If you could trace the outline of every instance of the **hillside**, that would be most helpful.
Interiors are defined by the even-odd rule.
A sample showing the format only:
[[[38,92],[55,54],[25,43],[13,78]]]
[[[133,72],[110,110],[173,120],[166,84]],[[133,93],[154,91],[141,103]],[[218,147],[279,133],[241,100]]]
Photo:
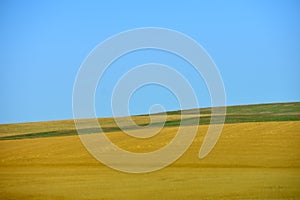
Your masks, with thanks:
[[[232,106],[227,107],[227,111],[225,123],[226,124],[252,122],[263,122],[294,121],[300,121],[300,102],[295,102],[291,103],[258,104],[254,105]],[[77,134],[73,120],[63,120],[59,121],[39,122],[14,124],[0,124],[0,140],[2,140],[32,138],[42,137],[75,135]],[[202,108],[200,109],[194,109],[183,111],[186,115],[183,120],[191,121],[195,118],[200,118],[200,125],[205,125],[210,123],[211,112],[211,108]],[[166,127],[175,127],[180,125],[181,121],[181,111],[171,111],[167,113],[167,120],[164,125]],[[104,132],[111,132],[120,131],[113,118],[99,118],[98,120]],[[132,116],[132,119],[139,125],[144,126],[149,123],[149,115],[141,115],[139,116]],[[89,127],[84,131],[87,133],[92,133],[100,131],[94,127]],[[127,127],[128,130],[135,129],[131,127]],[[160,113],[156,114],[153,114],[159,117]]]
[[[0,126],[1,133],[0,148],[0,199],[142,199],[256,199],[300,199],[300,136],[299,103],[284,103],[282,104],[271,104],[227,107],[228,117],[220,138],[211,153],[203,159],[199,159],[198,154],[208,127],[204,120],[200,123],[196,137],[188,150],[175,162],[169,166],[156,172],[141,174],[131,174],[119,172],[104,165],[91,156],[82,144],[74,128],[73,120],[4,125]],[[159,149],[170,142],[178,130],[179,111],[168,112],[168,122],[160,133],[148,139],[133,138],[119,131],[111,119],[98,119],[107,129],[106,134],[114,144],[128,151],[139,153],[149,152]],[[184,121],[196,116],[205,119],[210,115],[210,108],[200,110],[202,115],[197,114],[198,109],[190,110]],[[148,123],[148,116],[132,116],[136,122],[143,125]],[[93,132],[94,127],[88,127],[87,131]]]

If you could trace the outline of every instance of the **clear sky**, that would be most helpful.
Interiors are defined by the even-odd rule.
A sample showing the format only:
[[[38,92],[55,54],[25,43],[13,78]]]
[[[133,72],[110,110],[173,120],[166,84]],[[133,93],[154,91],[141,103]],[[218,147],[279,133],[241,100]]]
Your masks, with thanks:
[[[66,119],[72,119],[72,91],[77,72],[84,59],[95,46],[109,37],[125,30],[143,27],[162,27],[176,30],[191,37],[204,47],[216,63],[222,75],[227,95],[227,105],[276,102],[300,101],[300,4],[298,0],[266,1],[170,1],[153,0],[149,1],[20,1],[1,0],[0,5],[0,95],[0,123],[9,123]],[[118,65],[134,66],[140,64],[155,61],[161,63],[171,61],[168,64],[179,70],[180,66],[185,65],[183,61],[162,52],[153,52],[149,50],[130,55],[119,62],[97,91],[96,100],[103,99],[107,102],[95,107],[101,107],[101,112],[97,112],[99,117],[112,115],[109,105],[109,92],[118,76],[124,71],[118,69]],[[136,92],[130,101],[130,110],[132,114],[147,113],[150,105],[156,103],[163,104],[167,110],[175,110],[179,108],[175,98],[165,89],[154,86],[148,86]],[[196,81],[192,71],[187,70],[181,72],[190,80],[192,85],[198,93],[203,108],[210,105],[209,97],[205,88],[205,84]]]

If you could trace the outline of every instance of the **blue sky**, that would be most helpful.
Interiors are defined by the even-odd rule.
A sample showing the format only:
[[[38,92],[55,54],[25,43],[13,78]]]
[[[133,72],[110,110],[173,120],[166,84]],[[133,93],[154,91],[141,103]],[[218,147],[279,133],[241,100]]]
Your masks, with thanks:
[[[123,31],[130,29],[144,27],[162,27],[176,30],[191,37],[204,47],[213,59],[221,72],[226,91],[228,105],[277,102],[300,101],[300,95],[300,5],[299,1],[157,1],[14,1],[2,0],[0,4],[0,90],[1,94],[0,105],[0,123],[9,123],[66,119],[72,118],[72,91],[77,72],[82,62],[95,46],[109,37]],[[137,91],[130,101],[130,113],[135,114],[148,112],[150,104],[163,104],[167,110],[175,110],[179,108],[178,104],[170,92],[165,89],[154,86],[150,86]],[[179,70],[181,64],[186,65],[181,61],[161,52],[139,52],[120,61],[118,65],[125,65],[129,66],[151,61],[164,62]],[[102,111],[96,112],[99,117],[112,115],[109,105],[109,91],[113,86],[114,82],[122,72],[116,64],[111,73],[97,90],[96,99],[98,103],[104,99],[106,103],[95,105]],[[201,107],[210,106],[210,100],[203,81],[196,79],[191,71],[185,69],[181,72],[190,80],[199,97]]]

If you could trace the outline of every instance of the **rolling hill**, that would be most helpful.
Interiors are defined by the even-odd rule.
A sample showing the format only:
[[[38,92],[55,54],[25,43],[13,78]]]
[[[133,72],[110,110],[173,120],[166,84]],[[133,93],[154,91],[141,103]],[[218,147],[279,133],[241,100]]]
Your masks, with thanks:
[[[82,144],[76,132],[73,120],[12,124],[0,124],[0,187],[0,199],[7,199],[150,199],[300,199],[300,103],[294,103],[265,104],[227,107],[227,115],[223,131],[217,144],[211,153],[203,159],[198,158],[199,149],[202,143],[209,124],[211,108],[195,109],[186,111],[183,120],[188,120],[198,117],[200,121],[197,134],[189,149],[175,162],[169,166],[156,172],[141,174],[128,174],[113,170],[100,163],[88,153]],[[112,118],[98,119],[105,133],[114,144],[128,151],[139,153],[150,152],[158,149],[169,143],[176,133],[180,123],[181,111],[167,112],[167,120],[159,134],[147,139],[134,138],[122,133]],[[149,115],[131,116],[138,125],[145,126],[149,123]],[[88,134],[92,134],[99,130],[94,127],[88,127],[84,130]],[[127,127],[128,131],[135,131],[133,127]],[[159,119],[161,112],[154,115]],[[191,124],[186,126],[196,126]]]

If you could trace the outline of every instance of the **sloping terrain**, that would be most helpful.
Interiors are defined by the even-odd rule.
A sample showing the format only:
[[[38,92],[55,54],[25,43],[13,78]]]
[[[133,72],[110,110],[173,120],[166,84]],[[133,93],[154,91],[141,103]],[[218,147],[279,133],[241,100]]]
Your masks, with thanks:
[[[74,125],[72,121],[63,121],[6,125],[1,125],[0,158],[0,199],[160,199],[300,199],[300,136],[299,103],[288,103],[286,104],[274,104],[232,107],[228,107],[228,115],[232,116],[233,121],[227,121],[217,144],[211,153],[203,159],[198,158],[199,151],[208,127],[205,123],[199,126],[197,135],[189,149],[173,164],[159,171],[143,174],[130,174],[119,172],[109,168],[95,160],[87,151],[74,131]],[[166,125],[159,134],[148,139],[135,139],[117,130],[112,119],[99,119],[107,128],[107,135],[113,143],[124,149],[134,152],[149,152],[161,148],[172,140],[178,129],[176,122],[179,118],[179,112],[168,113],[168,121],[175,121],[172,125]],[[140,124],[147,124],[148,116],[134,116],[134,120]],[[209,116],[209,109],[202,109],[200,118]],[[190,110],[191,112],[184,120],[197,115],[197,110]],[[246,115],[254,121],[239,119],[241,115]],[[87,127],[90,131],[96,127]],[[262,115],[266,118],[258,117]]]
[[[236,123],[254,122],[283,121],[300,121],[300,102],[294,102],[292,103],[262,104],[253,105],[235,106],[227,107],[225,124]],[[30,123],[10,124],[0,124],[0,140],[31,138],[44,137],[59,136],[76,135],[77,133],[73,120],[63,120],[59,121],[37,122]],[[185,115],[181,116],[181,111],[173,111],[167,112],[167,119],[164,125],[166,127],[176,127],[180,125],[181,121],[181,117],[186,121],[193,121],[194,118],[199,118],[199,125],[209,124],[211,116],[211,108],[203,108],[201,109],[193,109],[184,111]],[[104,132],[115,132],[120,130],[113,118],[99,118],[98,120],[101,127]],[[132,116],[131,118],[139,125],[143,126],[148,125],[150,121],[148,115],[143,115],[139,116]],[[96,127],[90,127],[90,126],[85,129],[85,133],[92,133],[101,131]],[[160,113],[152,115],[153,117],[160,118]],[[127,130],[133,130],[135,127],[128,127]],[[191,125],[195,125],[192,122]]]

